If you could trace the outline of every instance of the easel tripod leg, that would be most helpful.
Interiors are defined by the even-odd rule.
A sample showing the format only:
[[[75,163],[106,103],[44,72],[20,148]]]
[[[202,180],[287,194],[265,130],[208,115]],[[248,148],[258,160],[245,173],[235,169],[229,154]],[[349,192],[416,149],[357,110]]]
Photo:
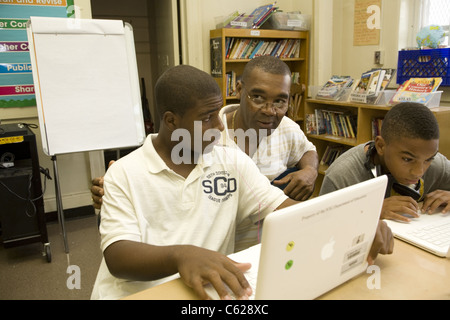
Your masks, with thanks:
[[[58,171],[57,167],[56,156],[52,156],[52,160],[53,164],[55,184],[56,202],[57,206],[58,218],[61,228],[63,236],[65,251],[67,253],[69,253],[69,250],[67,238],[65,227],[64,215],[62,203],[61,193],[59,181]]]

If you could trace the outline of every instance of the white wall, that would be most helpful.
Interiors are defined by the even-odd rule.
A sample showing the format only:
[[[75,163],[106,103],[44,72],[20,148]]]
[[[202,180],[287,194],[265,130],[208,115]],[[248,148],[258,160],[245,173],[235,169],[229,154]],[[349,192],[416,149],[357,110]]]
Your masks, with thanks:
[[[315,2],[332,1],[333,3],[332,41],[331,56],[332,62],[331,67],[328,71],[328,76],[335,75],[349,75],[356,79],[360,77],[362,73],[375,67],[381,66],[374,64],[374,51],[384,51],[384,65],[381,67],[397,69],[398,57],[398,51],[403,48],[413,46],[415,35],[411,33],[415,13],[414,9],[415,1],[407,0],[382,0],[382,6],[380,40],[379,45],[365,46],[353,46],[353,36],[354,10],[355,0],[315,0]],[[441,101],[442,106],[450,106],[450,88],[441,86],[439,90],[444,91]],[[395,81],[392,81],[390,87],[397,88],[398,86]],[[320,68],[320,65],[314,64],[313,68]],[[319,85],[325,81],[320,81],[315,84]],[[320,51],[315,53],[320,56]],[[323,12],[319,12],[319,17]]]
[[[397,68],[398,40],[399,29],[398,16],[400,9],[400,1],[396,0],[382,1],[382,17],[380,35],[380,44],[367,46],[353,46],[354,0],[334,0],[334,6],[333,15],[334,19],[333,38],[333,56],[331,73],[335,74],[348,75],[358,79],[362,73],[373,68],[378,66],[374,64],[374,51],[384,51],[385,55],[385,62],[383,67],[390,68]]]

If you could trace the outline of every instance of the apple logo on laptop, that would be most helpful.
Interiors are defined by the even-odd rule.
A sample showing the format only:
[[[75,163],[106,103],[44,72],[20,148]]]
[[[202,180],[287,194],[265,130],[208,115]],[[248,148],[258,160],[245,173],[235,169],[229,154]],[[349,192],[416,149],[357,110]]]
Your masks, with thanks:
[[[333,237],[322,247],[321,254],[321,256],[322,260],[326,260],[330,258],[333,254],[334,253],[334,249],[335,241]]]

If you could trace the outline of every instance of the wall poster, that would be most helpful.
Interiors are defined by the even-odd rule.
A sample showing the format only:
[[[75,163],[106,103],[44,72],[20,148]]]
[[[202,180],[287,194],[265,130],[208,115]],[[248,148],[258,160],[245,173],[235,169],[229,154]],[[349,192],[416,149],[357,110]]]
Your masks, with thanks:
[[[28,47],[28,42],[26,26],[30,16],[61,17],[75,17],[73,0],[0,0],[0,108],[17,107],[31,107],[36,106],[36,101],[34,93],[34,88],[30,57]]]
[[[355,0],[354,17],[354,24],[353,45],[356,46],[379,45],[380,41],[381,15],[381,0]]]

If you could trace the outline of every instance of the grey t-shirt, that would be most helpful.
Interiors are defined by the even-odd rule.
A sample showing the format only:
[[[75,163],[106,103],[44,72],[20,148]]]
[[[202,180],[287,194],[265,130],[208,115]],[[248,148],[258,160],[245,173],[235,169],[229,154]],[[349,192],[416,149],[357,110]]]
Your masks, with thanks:
[[[365,167],[366,155],[364,148],[366,144],[362,144],[348,150],[333,162],[327,170],[321,187],[320,194],[321,195],[335,191],[373,178],[372,172]],[[438,153],[423,177],[424,185],[424,195],[438,189],[450,191],[450,161],[443,155]]]

